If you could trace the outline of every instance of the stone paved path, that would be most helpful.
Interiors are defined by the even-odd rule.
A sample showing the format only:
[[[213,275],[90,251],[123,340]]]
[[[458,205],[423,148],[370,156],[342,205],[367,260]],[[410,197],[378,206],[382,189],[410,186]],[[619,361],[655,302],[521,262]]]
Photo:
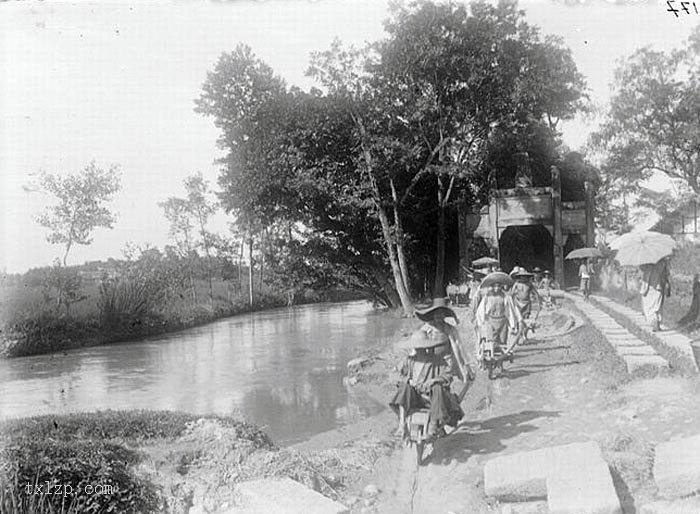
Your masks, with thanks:
[[[490,381],[481,373],[463,403],[467,415],[458,428],[427,451],[424,464],[418,468],[410,447],[381,461],[358,487],[359,492],[369,482],[381,488],[377,503],[371,506],[357,505],[352,512],[392,514],[487,514],[497,508],[494,500],[484,494],[483,470],[486,462],[496,457],[553,446],[592,441],[598,444],[613,473],[612,477],[624,513],[638,512],[640,506],[658,499],[652,475],[653,449],[656,444],[675,438],[696,435],[700,422],[700,383],[687,377],[661,376],[654,378],[635,378],[627,373],[631,356],[643,359],[654,356],[646,346],[630,338],[627,331],[616,325],[597,308],[583,308],[595,321],[561,337],[537,341],[537,331],[529,343],[518,348],[515,361],[501,378]],[[467,337],[472,329],[466,321],[461,327]],[[597,321],[601,331],[593,326]],[[630,347],[635,353],[625,353]]]

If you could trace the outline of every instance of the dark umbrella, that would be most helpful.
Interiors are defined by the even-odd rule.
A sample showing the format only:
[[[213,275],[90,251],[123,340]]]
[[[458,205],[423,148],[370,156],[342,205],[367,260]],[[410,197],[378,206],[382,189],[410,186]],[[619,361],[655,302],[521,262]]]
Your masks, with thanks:
[[[498,260],[491,257],[482,257],[472,262],[473,266],[478,266],[476,267],[485,266],[496,265],[500,262]]]
[[[596,248],[588,247],[580,248],[572,251],[564,258],[568,260],[575,259],[596,258],[603,257],[602,253]]]
[[[507,274],[503,272],[493,272],[486,276],[481,283],[481,287],[483,288],[492,286],[496,284],[500,284],[508,287],[512,286],[514,282],[512,278]]]

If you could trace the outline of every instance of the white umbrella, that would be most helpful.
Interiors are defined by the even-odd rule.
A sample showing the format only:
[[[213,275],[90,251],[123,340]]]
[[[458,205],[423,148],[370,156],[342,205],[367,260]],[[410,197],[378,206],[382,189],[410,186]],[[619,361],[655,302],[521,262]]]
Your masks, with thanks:
[[[622,266],[637,266],[656,263],[662,259],[671,255],[675,247],[675,241],[668,235],[650,231],[645,232],[638,232],[626,234],[615,240],[610,246],[617,251],[615,258]]]
[[[675,247],[675,242],[671,236],[653,231],[641,231],[639,232],[630,232],[622,235],[613,240],[608,246],[609,246],[611,250],[617,250],[631,243],[634,244],[641,239],[652,239],[656,241],[663,241]]]
[[[568,260],[576,259],[593,258],[597,258],[602,257],[602,253],[596,248],[590,247],[586,247],[584,248],[580,248],[572,251],[564,258]]]

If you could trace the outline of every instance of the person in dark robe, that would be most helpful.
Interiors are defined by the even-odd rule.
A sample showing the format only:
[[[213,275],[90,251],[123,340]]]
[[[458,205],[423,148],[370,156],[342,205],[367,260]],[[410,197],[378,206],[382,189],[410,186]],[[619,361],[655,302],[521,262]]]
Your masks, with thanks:
[[[451,391],[450,386],[455,374],[453,353],[450,347],[449,337],[443,332],[428,324],[415,331],[404,345],[412,350],[401,366],[401,374],[403,379],[389,405],[398,416],[397,435],[406,437],[408,433],[407,418],[414,410],[428,408],[429,412],[428,434],[434,437],[440,435],[446,426],[455,426],[462,418],[464,414],[457,396]]]

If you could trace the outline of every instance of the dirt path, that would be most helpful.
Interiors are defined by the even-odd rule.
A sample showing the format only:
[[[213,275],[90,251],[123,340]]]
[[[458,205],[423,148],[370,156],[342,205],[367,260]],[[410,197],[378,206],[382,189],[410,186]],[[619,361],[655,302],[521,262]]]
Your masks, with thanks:
[[[626,513],[636,512],[640,505],[653,498],[655,491],[651,475],[652,449],[656,443],[678,436],[693,435],[700,432],[700,405],[698,380],[676,377],[629,380],[622,363],[599,333],[587,324],[569,334],[549,340],[537,340],[537,334],[529,344],[520,347],[516,354],[516,360],[502,377],[490,382],[482,372],[471,388],[463,405],[467,414],[455,431],[437,442],[432,450],[428,450],[421,466],[416,466],[414,449],[401,447],[377,462],[373,471],[350,490],[350,496],[362,497],[364,488],[371,483],[381,491],[373,500],[356,502],[352,512],[392,514],[482,513],[493,512],[494,504],[483,495],[483,466],[486,461],[498,455],[587,440],[597,441],[610,465],[617,490]],[[392,424],[386,420],[377,427],[387,437]]]

